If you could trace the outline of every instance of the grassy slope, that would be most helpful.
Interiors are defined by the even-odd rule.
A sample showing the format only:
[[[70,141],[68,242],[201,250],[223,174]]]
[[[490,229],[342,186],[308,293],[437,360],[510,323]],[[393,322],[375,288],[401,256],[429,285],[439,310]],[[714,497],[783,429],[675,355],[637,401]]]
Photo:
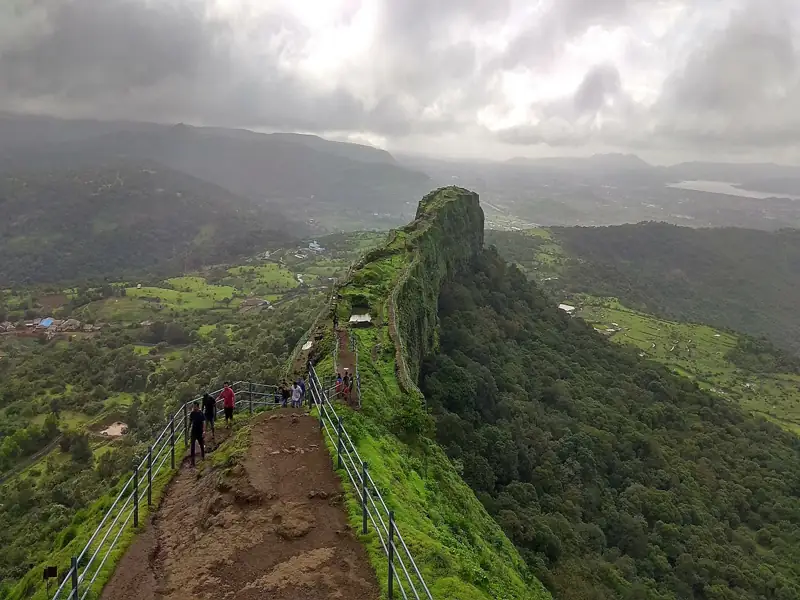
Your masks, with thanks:
[[[410,421],[427,418],[420,404],[422,398],[415,386],[401,383],[398,373],[410,374],[415,380],[415,353],[419,353],[435,335],[427,304],[438,299],[431,296],[431,282],[458,260],[451,260],[467,242],[464,237],[475,237],[474,221],[467,208],[466,191],[449,188],[425,199],[417,216],[423,219],[393,233],[385,247],[367,254],[340,290],[339,319],[343,323],[353,307],[369,306],[378,326],[357,331],[363,409],[360,413],[346,412],[346,426],[372,473],[390,507],[396,511],[397,523],[422,571],[436,600],[527,600],[550,597],[538,581],[531,576],[518,553],[463,480],[438,445],[407,426]],[[401,291],[411,281],[408,294],[420,292],[414,299],[391,309],[397,313],[397,330],[402,331],[404,352],[398,353],[388,325],[391,298],[414,298]],[[381,580],[385,580],[386,561],[373,534],[363,538]],[[324,338],[319,348],[332,348],[331,320],[324,322]],[[317,365],[320,375],[332,372],[332,359],[329,354]],[[410,273],[417,275],[420,265],[426,266],[427,283],[403,278]],[[356,506],[350,504],[353,527],[358,529],[361,518]],[[414,322],[403,321],[413,314]],[[454,230],[463,227],[460,237]]]
[[[647,356],[696,381],[703,387],[741,404],[745,409],[759,414],[796,433],[800,433],[800,376],[783,373],[752,373],[739,368],[726,358],[726,354],[737,344],[737,334],[699,324],[670,321],[623,306],[618,300],[581,294],[570,297],[569,302],[580,305],[578,315],[602,330],[612,328],[621,330],[611,334],[614,341],[637,346]],[[552,293],[557,294],[560,287],[558,278],[569,257],[547,229],[539,228],[518,233],[492,232],[488,234],[489,241],[495,242],[506,259],[517,263],[524,271]]]
[[[737,336],[705,325],[673,322],[628,309],[612,299],[591,298],[587,296],[578,314],[601,330],[612,328],[620,330],[612,334],[613,341],[634,345],[649,357],[666,365],[678,373],[697,381],[701,387],[738,402],[749,411],[757,413],[793,431],[800,433],[800,376],[786,373],[752,373],[739,368],[728,360],[725,355],[737,345]]]

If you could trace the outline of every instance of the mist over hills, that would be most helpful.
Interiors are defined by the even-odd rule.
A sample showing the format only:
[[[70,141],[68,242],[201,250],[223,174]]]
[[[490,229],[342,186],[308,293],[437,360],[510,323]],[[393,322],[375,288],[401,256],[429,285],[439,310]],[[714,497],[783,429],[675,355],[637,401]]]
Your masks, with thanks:
[[[0,120],[0,171],[95,167],[118,159],[154,161],[222,187],[231,192],[268,204],[298,220],[313,219],[327,230],[352,229],[375,226],[388,227],[405,222],[413,212],[413,200],[431,186],[426,175],[398,165],[388,152],[367,146],[326,140],[315,136],[289,133],[263,134],[245,130],[194,127],[181,124],[173,126],[139,123],[81,121],[6,117]]]
[[[301,223],[294,223],[263,205],[183,173],[168,169],[159,163],[127,160],[72,170],[20,171],[0,176],[0,286],[141,274],[162,274],[178,272],[212,262],[228,260],[303,236],[309,229]]]

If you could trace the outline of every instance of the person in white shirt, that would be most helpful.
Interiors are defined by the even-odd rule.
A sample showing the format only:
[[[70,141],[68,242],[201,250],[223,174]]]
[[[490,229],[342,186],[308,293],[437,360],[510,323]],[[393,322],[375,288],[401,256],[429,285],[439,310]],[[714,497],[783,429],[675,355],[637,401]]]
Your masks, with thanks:
[[[300,407],[301,391],[300,386],[295,382],[292,387],[292,408],[296,408]]]

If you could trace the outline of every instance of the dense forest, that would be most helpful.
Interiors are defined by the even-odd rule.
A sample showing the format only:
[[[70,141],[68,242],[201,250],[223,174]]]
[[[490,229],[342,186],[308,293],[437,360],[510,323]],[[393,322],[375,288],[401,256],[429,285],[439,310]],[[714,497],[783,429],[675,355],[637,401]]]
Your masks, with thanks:
[[[496,245],[506,259],[523,264],[534,261],[534,256],[543,245],[556,242],[565,254],[550,286],[566,293],[584,292],[595,295],[617,297],[624,305],[669,319],[706,323],[716,327],[733,329],[757,337],[765,336],[782,348],[800,352],[800,268],[800,230],[769,232],[736,228],[694,229],[659,223],[641,223],[610,227],[549,227],[553,239],[510,232],[493,232],[486,240]]]
[[[731,403],[700,391],[694,383],[638,358],[633,350],[611,344],[581,321],[564,316],[525,275],[489,249],[476,260],[473,270],[447,285],[440,296],[441,350],[426,361],[420,383],[436,419],[437,438],[481,500],[509,535],[531,567],[559,600],[637,599],[790,600],[800,595],[800,439],[765,421],[751,419]]]
[[[278,212],[253,201],[239,197],[213,185],[151,163],[118,162],[113,166],[64,171],[17,172],[0,177],[0,288],[15,284],[77,280],[142,273],[170,274],[213,262],[220,262],[302,236],[306,231],[304,227],[289,221]]]
[[[315,317],[326,295],[318,293],[282,303],[275,310],[254,316],[237,316],[236,326],[228,329],[221,324],[206,337],[198,337],[195,330],[211,317],[195,311],[141,328],[113,327],[103,331],[99,337],[69,342],[0,338],[0,549],[0,599],[35,565],[79,534],[90,504],[109,490],[146,452],[146,443],[178,405],[206,390],[219,388],[224,379],[249,380],[275,384],[289,354]],[[73,421],[77,415],[84,418],[103,417],[102,423],[120,419],[129,426],[129,435],[110,444],[89,427],[78,427]],[[26,468],[26,459],[54,443],[58,444],[46,459],[3,482],[14,467]],[[175,360],[159,360],[164,345],[190,342]],[[135,344],[155,344],[148,355],[135,352]]]

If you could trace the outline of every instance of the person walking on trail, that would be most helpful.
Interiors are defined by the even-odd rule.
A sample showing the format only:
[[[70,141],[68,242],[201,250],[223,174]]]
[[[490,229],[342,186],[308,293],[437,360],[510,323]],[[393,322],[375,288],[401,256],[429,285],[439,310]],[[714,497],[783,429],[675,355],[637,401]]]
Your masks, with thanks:
[[[229,382],[225,382],[224,387],[218,398],[223,400],[223,407],[226,425],[230,428],[233,423],[233,418],[235,403],[235,394],[233,391]]]
[[[292,408],[300,408],[301,393],[300,386],[295,382],[292,387]]]
[[[300,405],[301,407],[303,404],[305,399],[306,387],[304,379],[301,376],[298,380],[298,384],[301,390]]]
[[[350,398],[350,393],[352,382],[351,378],[350,378],[348,373],[346,371],[343,381],[343,398],[348,402]]]
[[[202,460],[205,456],[204,437],[205,418],[200,409],[199,403],[195,401],[193,404],[192,410],[189,416],[191,429],[191,450],[190,454],[191,458],[191,466],[195,467],[195,442],[199,444]]]
[[[336,396],[337,398],[341,397],[343,382],[342,377],[340,373],[337,373],[337,377],[335,387]]]
[[[282,394],[282,407],[285,408],[287,407],[289,400],[291,396],[291,391],[287,383],[283,382],[281,390]]]
[[[208,393],[204,393],[202,401],[202,408],[206,423],[207,423],[206,428],[210,428],[212,432],[212,437],[215,441],[215,432],[216,404],[216,400]]]

